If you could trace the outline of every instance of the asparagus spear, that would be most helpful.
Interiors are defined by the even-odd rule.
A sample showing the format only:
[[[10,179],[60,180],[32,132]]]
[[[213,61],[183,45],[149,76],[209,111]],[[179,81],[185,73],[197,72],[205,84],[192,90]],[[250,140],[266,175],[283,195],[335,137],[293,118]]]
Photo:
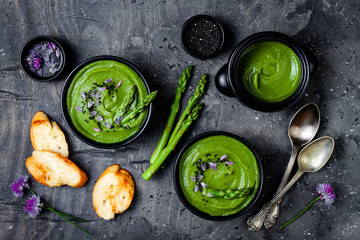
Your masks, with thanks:
[[[165,128],[161,136],[157,146],[151,157],[150,162],[152,164],[166,146],[168,142],[176,117],[180,107],[180,102],[182,93],[185,91],[187,83],[190,77],[192,72],[193,66],[188,66],[182,74],[179,79],[179,84],[175,91],[175,98],[173,103],[171,107],[171,111]]]
[[[145,97],[145,99],[141,102],[139,102],[135,108],[129,112],[128,113],[122,120],[121,123],[121,125],[125,123],[134,118],[145,109],[145,107],[149,105],[152,100],[154,99],[157,94],[158,91],[154,91]]]
[[[118,109],[113,118],[113,119],[116,123],[116,119],[117,119],[125,115],[125,114],[129,109],[134,99],[136,91],[137,90],[136,85],[132,85],[124,99],[124,100]]]
[[[175,127],[170,137],[169,143],[172,139],[173,139],[181,127],[184,121],[191,112],[193,108],[198,101],[201,97],[203,95],[205,86],[207,81],[207,76],[205,73],[201,78],[193,95],[190,99],[189,98],[188,104],[180,118]]]
[[[144,178],[147,182],[163,163],[170,154],[175,148],[180,139],[191,124],[194,120],[198,117],[199,113],[203,106],[203,104],[199,104],[194,107],[194,108],[183,123],[181,127],[177,133],[167,146],[161,153],[157,159],[149,167],[142,175],[143,179]]]
[[[232,189],[220,190],[215,189],[203,188],[202,193],[204,195],[206,195],[210,197],[214,197],[227,199],[240,198],[244,196],[246,196],[252,193],[252,190],[249,188],[245,188],[233,190]]]

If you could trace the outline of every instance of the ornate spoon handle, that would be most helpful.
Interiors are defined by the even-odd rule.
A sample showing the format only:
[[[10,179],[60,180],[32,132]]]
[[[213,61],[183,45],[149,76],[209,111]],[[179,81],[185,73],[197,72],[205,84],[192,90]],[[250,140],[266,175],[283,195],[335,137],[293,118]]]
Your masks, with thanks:
[[[294,146],[292,152],[290,159],[288,163],[287,167],[280,184],[275,194],[274,193],[274,197],[278,195],[281,191],[288,181],[291,172],[298,152],[299,148],[298,146]],[[272,205],[268,215],[265,217],[264,224],[265,227],[268,228],[272,227],[275,223],[277,218],[279,215],[280,204],[282,200],[282,198],[280,198],[277,202],[276,204]]]
[[[281,201],[281,199],[279,199],[277,203],[272,205],[268,203],[264,204],[260,211],[256,214],[250,217],[247,222],[249,232],[250,231],[256,231],[260,230],[264,221],[266,221],[265,225],[267,228],[272,226],[275,223],[279,213],[279,205]],[[299,149],[299,147],[294,145],[291,156],[284,175],[280,184],[274,196],[274,197],[278,195],[281,191],[287,182],[293,166]]]

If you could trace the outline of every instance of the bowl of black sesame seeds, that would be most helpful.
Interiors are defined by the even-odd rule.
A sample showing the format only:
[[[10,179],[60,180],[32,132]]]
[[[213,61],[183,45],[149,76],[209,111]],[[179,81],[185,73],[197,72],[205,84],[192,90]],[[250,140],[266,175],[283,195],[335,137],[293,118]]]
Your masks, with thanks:
[[[181,34],[181,42],[182,46],[187,53],[196,58],[201,59],[208,59],[214,57],[221,49],[223,45],[224,41],[224,31],[220,23],[214,18],[208,15],[197,15],[192,17],[185,22],[182,27]]]

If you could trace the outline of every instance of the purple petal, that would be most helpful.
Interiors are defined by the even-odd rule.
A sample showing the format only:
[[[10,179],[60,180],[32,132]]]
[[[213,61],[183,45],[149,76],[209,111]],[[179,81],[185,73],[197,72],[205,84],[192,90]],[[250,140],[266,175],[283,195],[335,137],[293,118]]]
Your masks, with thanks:
[[[225,163],[228,165],[232,165],[235,164],[231,161],[226,161]]]
[[[206,196],[209,197],[213,197],[214,196],[213,193],[207,193]]]
[[[203,179],[203,175],[196,175],[196,181],[199,181]]]
[[[33,196],[26,201],[28,206],[24,207],[25,212],[29,214],[29,216],[33,218],[39,215],[42,210],[43,203],[41,203],[40,196],[33,195]]]
[[[94,102],[90,101],[89,100],[87,107],[90,108],[94,105]]]
[[[56,57],[59,58],[60,56],[60,50],[58,48],[56,51]]]
[[[196,182],[196,180],[195,176],[191,176],[191,180],[194,182]]]
[[[101,129],[97,128],[93,128],[93,130],[97,132],[101,132]]]
[[[81,95],[83,99],[86,99],[86,95],[85,92],[82,92]]]
[[[101,115],[97,115],[97,117],[95,119],[98,121],[103,121],[104,119]]]
[[[98,101],[100,100],[96,99],[95,104],[96,108],[98,106],[100,102]]]
[[[103,82],[105,83],[109,83],[113,81],[112,78],[108,78],[110,79],[107,79]]]
[[[90,117],[94,117],[97,113],[97,111],[91,111],[90,113]]]
[[[199,190],[199,186],[197,185],[195,185],[194,190],[194,192],[198,192]]]
[[[206,171],[207,167],[208,166],[204,163],[202,163],[201,166],[202,171]]]
[[[76,110],[80,112],[82,112],[82,108],[78,106],[76,106],[75,109]]]
[[[206,188],[207,186],[207,184],[203,182],[199,183],[201,184],[202,188]]]
[[[227,155],[225,153],[220,159],[220,161],[222,161],[226,159],[227,157]]]
[[[95,94],[94,90],[90,90],[92,91],[89,91],[89,96],[93,98],[94,96],[95,98]]]
[[[217,164],[213,162],[209,162],[209,165],[211,169],[216,170],[217,170]]]
[[[112,125],[111,123],[107,122],[106,121],[104,125],[109,129],[111,129]]]
[[[102,87],[97,90],[99,91],[105,91],[106,89],[106,87]]]
[[[123,118],[121,117],[117,117],[119,118],[115,119],[115,123],[118,125],[120,125],[121,122]]]
[[[120,80],[118,84],[117,83],[116,88],[120,87],[121,83],[122,85],[122,80]]]
[[[54,51],[52,49],[48,49],[44,52],[49,55]]]
[[[99,92],[98,92],[94,95],[95,97],[96,98],[100,98],[101,97],[101,93]]]

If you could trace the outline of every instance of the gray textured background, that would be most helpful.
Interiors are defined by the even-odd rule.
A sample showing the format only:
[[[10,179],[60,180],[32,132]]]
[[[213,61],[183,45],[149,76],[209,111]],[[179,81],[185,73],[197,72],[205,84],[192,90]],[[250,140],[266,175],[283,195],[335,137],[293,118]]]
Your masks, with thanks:
[[[56,208],[92,221],[81,226],[95,234],[97,239],[117,238],[122,239],[356,239],[360,234],[358,171],[359,153],[359,75],[360,65],[359,22],[360,6],[355,0],[343,1],[328,0],[320,1],[219,1],[135,1],[23,1],[1,0],[0,5],[0,173],[0,239],[87,239],[87,235],[50,212],[45,212],[35,219],[30,219],[22,210],[26,199],[15,199],[8,186],[18,175],[27,173],[24,162],[32,151],[29,135],[30,122],[36,112],[42,110],[62,126],[70,146],[70,158],[88,173],[89,180],[85,187],[78,189],[68,187],[50,188],[32,181],[32,186],[47,202]],[[208,72],[210,79],[210,84],[204,99],[206,107],[201,116],[184,138],[185,140],[200,133],[212,130],[229,131],[245,138],[257,149],[264,167],[264,187],[259,201],[248,213],[234,220],[225,222],[212,222],[201,219],[184,208],[175,193],[172,178],[172,165],[152,178],[150,182],[145,182],[141,177],[164,126],[178,78],[183,69],[190,64],[196,64],[195,75],[185,96],[186,100],[191,94],[202,73]],[[79,63],[89,57],[107,54],[123,57],[134,63],[146,77],[152,89],[159,89],[159,94],[154,103],[154,112],[149,126],[137,140],[126,147],[114,150],[103,150],[90,147],[76,138],[65,125],[60,108],[61,89],[67,74]],[[293,36],[297,41],[311,49],[318,57],[319,63],[317,71],[311,76],[311,81],[304,97],[294,107],[275,113],[264,113],[251,110],[233,99],[221,95],[215,88],[214,77],[218,69],[226,63],[231,51],[242,38],[263,30],[277,31]],[[333,156],[322,170],[315,174],[306,174],[287,194],[282,204],[281,215],[275,227],[254,233],[246,229],[246,219],[273,195],[280,181],[290,154],[291,148],[287,135],[287,126],[292,116],[300,107],[309,102],[317,103],[321,112],[321,124],[317,136],[331,135],[337,143]],[[136,182],[136,196],[130,209],[110,221],[100,220],[93,209],[91,200],[93,185],[102,172],[110,165],[117,162],[132,173]],[[59,80],[46,83],[33,82],[21,71],[18,62],[21,46],[30,38],[41,34],[49,35],[61,40],[67,48],[67,70]],[[190,16],[203,13],[215,16],[224,26],[228,35],[224,50],[214,59],[202,61],[193,58],[185,53],[180,44],[179,37],[181,26]],[[294,216],[314,198],[313,192],[318,183],[331,183],[335,189],[337,197],[334,205],[329,207],[318,201],[299,220],[280,231],[279,226]]]

